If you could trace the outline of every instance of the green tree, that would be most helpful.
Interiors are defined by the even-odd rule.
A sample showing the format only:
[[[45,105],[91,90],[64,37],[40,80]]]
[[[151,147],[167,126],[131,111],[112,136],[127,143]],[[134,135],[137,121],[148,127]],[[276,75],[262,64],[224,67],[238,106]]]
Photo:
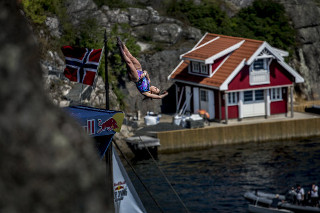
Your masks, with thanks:
[[[232,18],[233,25],[232,26],[233,31],[233,35],[245,37],[262,40],[266,40],[268,42],[272,45],[279,48],[286,49],[290,49],[295,43],[295,33],[293,29],[289,24],[289,20],[286,14],[285,9],[282,5],[272,0],[255,0],[252,5],[239,11],[239,12],[236,16]]]

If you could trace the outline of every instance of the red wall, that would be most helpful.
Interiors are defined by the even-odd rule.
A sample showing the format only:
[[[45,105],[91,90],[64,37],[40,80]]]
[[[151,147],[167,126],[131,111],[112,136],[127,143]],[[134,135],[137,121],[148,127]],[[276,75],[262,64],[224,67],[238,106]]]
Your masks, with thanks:
[[[288,90],[286,87],[284,92],[284,88],[282,88],[282,96],[283,100],[281,101],[275,101],[270,103],[270,114],[274,114],[285,113],[287,112],[287,104]]]
[[[228,90],[236,90],[252,88],[252,89],[257,88],[266,87],[266,86],[270,87],[274,86],[287,85],[292,84],[294,80],[292,76],[280,65],[279,65],[274,59],[270,65],[270,84],[266,84],[258,85],[251,86],[249,80],[249,66],[246,65],[236,76],[229,84],[228,86]]]

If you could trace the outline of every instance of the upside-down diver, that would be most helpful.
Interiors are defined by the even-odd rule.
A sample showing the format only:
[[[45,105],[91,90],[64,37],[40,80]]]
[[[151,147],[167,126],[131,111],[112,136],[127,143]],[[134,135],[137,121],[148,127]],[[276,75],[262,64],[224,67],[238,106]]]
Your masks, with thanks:
[[[140,93],[149,98],[157,99],[161,99],[168,95],[168,91],[164,91],[163,94],[159,94],[161,93],[159,88],[150,85],[150,79],[149,75],[147,71],[143,71],[141,65],[137,59],[131,55],[131,54],[125,45],[121,41],[119,37],[117,37],[117,44],[119,48],[122,58],[125,62],[127,66],[127,70],[130,80],[134,82],[136,86]]]

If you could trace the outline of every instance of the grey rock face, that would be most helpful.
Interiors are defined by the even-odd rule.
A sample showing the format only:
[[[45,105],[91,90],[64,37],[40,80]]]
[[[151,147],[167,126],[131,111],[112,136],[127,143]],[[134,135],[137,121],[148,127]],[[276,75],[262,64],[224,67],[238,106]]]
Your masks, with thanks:
[[[302,75],[305,79],[305,83],[299,85],[300,89],[301,89],[308,99],[320,99],[320,86],[318,82],[320,81],[320,18],[320,6],[314,1],[310,0],[306,1],[302,0],[281,0],[281,3],[284,5],[287,12],[292,20],[293,27],[294,27],[297,33],[297,43],[299,44],[296,49],[295,57],[298,58],[292,64]]]
[[[47,19],[45,21],[46,26],[48,27],[52,36],[59,38],[61,37],[61,33],[59,29],[59,20],[55,17],[47,17]]]
[[[155,27],[154,30],[153,36],[153,40],[157,42],[165,42],[175,44],[181,35],[183,30],[182,29],[179,25],[175,24],[172,24],[164,23]]]
[[[103,10],[105,13],[107,17],[111,24],[112,23],[122,24],[124,23],[128,24],[129,23],[129,19],[128,12],[123,11],[119,9],[109,10],[109,8],[105,7],[104,6]]]
[[[128,8],[129,14],[130,25],[134,27],[134,26],[145,25],[150,23],[152,21],[148,18],[150,17],[148,10],[137,8]]]
[[[203,36],[200,30],[196,28],[188,26],[184,28],[183,29],[183,36],[187,39],[191,40],[195,40],[195,41],[199,39]]]
[[[0,198],[0,212],[66,212],[106,212],[105,175],[104,166],[99,161],[95,149],[92,145],[93,141],[83,132],[81,127],[62,110],[54,106],[48,99],[44,92],[39,61],[39,57],[36,43],[26,23],[15,6],[15,1],[7,0],[0,2],[0,23],[1,27],[0,38],[0,118],[0,170]]]
[[[66,2],[67,12],[71,17],[71,21],[73,25],[78,25],[83,20],[90,18],[95,18],[99,24],[103,25],[104,26],[108,24],[108,20],[104,13],[100,10],[99,11],[95,3],[91,0],[67,0]]]
[[[179,41],[183,37],[187,39],[197,40],[201,38],[201,31],[198,29],[190,27],[184,27],[183,23],[175,19],[160,16],[158,12],[151,7],[147,7],[146,9],[136,8],[128,8],[128,11],[117,9],[111,9],[103,5],[102,11],[106,16],[110,23],[115,24],[129,24],[131,27],[131,31],[132,35],[142,40],[150,40],[154,42],[157,42],[169,44],[173,44]]]

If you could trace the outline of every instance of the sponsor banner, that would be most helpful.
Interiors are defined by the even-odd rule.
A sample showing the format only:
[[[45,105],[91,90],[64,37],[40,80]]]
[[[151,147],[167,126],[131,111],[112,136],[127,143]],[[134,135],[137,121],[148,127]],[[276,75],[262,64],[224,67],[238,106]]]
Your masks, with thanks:
[[[118,213],[146,213],[146,211],[133,185],[122,164],[120,159],[117,154],[117,153],[113,147],[113,180],[114,184],[113,186],[114,192],[114,196],[115,212]]]
[[[76,118],[79,122],[88,135],[93,136],[100,136],[114,134],[117,132],[120,132],[122,124],[124,118],[124,114],[123,112],[107,110],[88,107],[76,106],[67,107],[72,116]]]
[[[115,111],[95,108],[82,106],[71,106],[66,108],[66,111],[73,117],[74,117],[83,128],[86,133],[96,139],[95,141],[97,149],[98,149],[98,153],[101,159],[103,158],[106,151],[110,144],[113,137],[116,132],[120,132],[122,124],[124,117],[124,113],[119,111]],[[101,138],[97,136],[106,136]]]

